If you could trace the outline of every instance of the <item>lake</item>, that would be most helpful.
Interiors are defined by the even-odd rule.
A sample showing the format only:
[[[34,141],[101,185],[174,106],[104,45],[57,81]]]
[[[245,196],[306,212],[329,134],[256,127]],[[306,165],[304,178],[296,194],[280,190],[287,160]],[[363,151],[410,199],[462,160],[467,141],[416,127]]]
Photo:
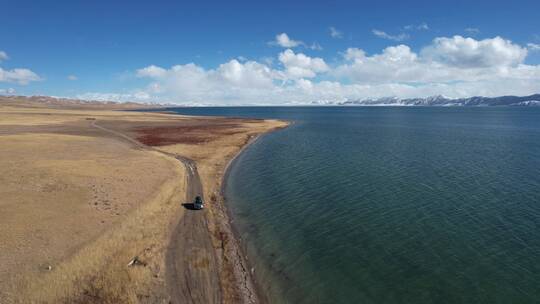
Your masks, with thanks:
[[[496,107],[240,107],[236,108],[175,108],[176,113],[287,119],[295,123],[288,128],[265,135],[243,152],[232,167],[225,192],[235,225],[239,230],[259,284],[272,303],[538,303],[540,299],[540,108]]]

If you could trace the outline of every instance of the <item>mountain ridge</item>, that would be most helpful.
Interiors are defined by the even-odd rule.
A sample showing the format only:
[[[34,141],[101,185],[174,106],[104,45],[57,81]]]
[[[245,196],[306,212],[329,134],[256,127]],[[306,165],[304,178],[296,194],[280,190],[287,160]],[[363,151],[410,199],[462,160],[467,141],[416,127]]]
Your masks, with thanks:
[[[373,98],[352,100],[348,100],[340,102],[313,102],[314,105],[320,104],[329,105],[340,105],[363,106],[540,106],[540,94],[532,94],[534,95],[522,96],[511,96],[513,95],[494,97],[489,97],[477,96],[466,98],[448,98],[441,95],[430,96],[423,98],[405,98],[391,97]]]

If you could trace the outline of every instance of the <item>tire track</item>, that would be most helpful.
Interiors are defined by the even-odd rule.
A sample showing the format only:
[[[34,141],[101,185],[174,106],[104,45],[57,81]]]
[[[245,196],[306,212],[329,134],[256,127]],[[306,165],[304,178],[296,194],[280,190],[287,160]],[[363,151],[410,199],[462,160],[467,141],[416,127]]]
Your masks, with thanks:
[[[183,216],[178,216],[178,221],[174,229],[166,254],[166,267],[165,272],[167,289],[170,296],[170,303],[221,303],[221,291],[217,261],[209,232],[205,210],[189,210],[187,203],[192,203],[196,196],[203,196],[203,189],[197,169],[196,163],[192,160],[183,156],[158,150],[142,143],[120,132],[98,125],[96,120],[93,120],[91,126],[121,138],[143,149],[155,151],[178,160],[186,167],[186,179],[187,185],[184,206],[187,210]]]

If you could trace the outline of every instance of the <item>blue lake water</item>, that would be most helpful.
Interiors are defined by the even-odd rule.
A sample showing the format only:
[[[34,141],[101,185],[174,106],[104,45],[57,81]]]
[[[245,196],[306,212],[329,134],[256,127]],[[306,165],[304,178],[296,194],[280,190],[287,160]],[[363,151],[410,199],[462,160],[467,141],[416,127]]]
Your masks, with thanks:
[[[288,128],[264,136],[244,152],[232,168],[225,193],[260,285],[272,303],[540,303],[540,108],[328,107],[243,107],[239,108],[191,108],[175,109],[178,113],[286,119],[296,122]]]

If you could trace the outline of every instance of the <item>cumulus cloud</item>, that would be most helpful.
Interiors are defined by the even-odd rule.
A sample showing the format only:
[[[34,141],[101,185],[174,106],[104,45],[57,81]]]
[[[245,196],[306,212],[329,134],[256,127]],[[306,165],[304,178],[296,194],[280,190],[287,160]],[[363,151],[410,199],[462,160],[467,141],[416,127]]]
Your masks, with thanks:
[[[334,38],[338,39],[343,38],[343,33],[335,28],[336,27],[331,26],[330,28],[329,26],[329,32],[331,37]]]
[[[28,69],[22,68],[17,68],[9,70],[6,70],[0,67],[0,82],[16,83],[21,85],[25,85],[33,81],[38,81],[42,80],[37,74],[32,71]],[[0,51],[0,62],[9,59],[8,55],[4,51]]]
[[[245,87],[250,88],[267,88],[273,86],[273,78],[280,78],[280,74],[263,64],[253,61],[248,61],[244,63],[241,63],[236,60],[232,60],[224,64],[221,64],[217,70],[212,75],[217,81],[221,81],[235,87],[241,88]]]
[[[426,77],[424,74],[424,67],[417,54],[411,51],[409,47],[404,44],[385,48],[380,54],[376,54],[371,56],[367,56],[365,51],[357,48],[350,48],[345,52],[344,57],[348,62],[335,68],[332,73],[339,79],[347,79],[362,83],[378,83],[401,82],[414,82],[423,81]]]
[[[308,49],[317,50],[322,50],[322,48],[320,44],[316,42],[315,42],[310,45],[302,41],[298,40],[294,40],[289,37],[286,33],[282,33],[275,36],[275,40],[268,43],[269,45],[278,46],[285,48],[293,48],[301,46]]]
[[[500,37],[496,37],[491,39],[477,40],[470,38],[466,38],[458,35],[451,38],[444,37],[436,38],[431,45],[423,50],[423,55],[427,58],[454,66],[469,67],[514,66],[523,62],[527,54],[527,49],[511,42]]]
[[[395,41],[401,41],[405,40],[409,38],[409,35],[405,33],[401,33],[397,35],[391,35],[383,31],[375,29],[373,29],[372,32],[375,36],[385,39]]]
[[[296,79],[301,78],[313,78],[319,73],[328,71],[329,67],[322,58],[313,58],[306,55],[302,53],[295,54],[291,49],[288,49],[283,52],[279,54],[279,61],[282,63],[286,70],[285,71],[286,75],[290,78]]]
[[[160,67],[154,66],[156,65],[151,65],[149,66],[144,68],[137,71],[137,76],[142,77],[151,77],[156,78],[164,76],[167,72],[166,70]]]
[[[294,40],[290,38],[289,37],[286,33],[280,33],[275,36],[275,40],[270,44],[280,46],[286,48],[293,48],[301,45],[305,45],[304,42],[298,40]]]
[[[330,66],[323,58],[310,56],[289,48],[280,52],[275,63],[270,60],[253,61],[232,59],[212,69],[206,69],[194,63],[183,64],[166,67],[151,65],[135,71],[137,76],[148,81],[146,86],[132,92],[99,96],[90,94],[86,97],[117,100],[162,101],[184,104],[226,104],[231,105],[254,104],[307,103],[320,100],[337,101],[394,96],[401,97],[423,97],[442,94],[451,97],[466,97],[476,95],[494,96],[501,95],[525,95],[540,92],[540,65],[525,64],[525,59],[532,46],[522,46],[499,37],[480,40],[455,36],[437,38],[419,50],[414,50],[404,44],[393,45],[373,54],[369,54],[361,48],[348,48],[342,54],[342,58]]]
[[[75,81],[78,80],[78,77],[74,75],[69,75],[68,74],[67,79],[71,81]]]
[[[0,67],[0,82],[4,82],[15,83],[22,85],[26,85],[33,81],[40,81],[41,79],[37,74],[32,71],[28,69],[21,68],[17,68],[10,70],[5,70]]]
[[[267,65],[254,61],[239,62],[236,58],[220,65],[215,69],[205,69],[193,63],[173,66],[167,69],[155,66],[146,67],[137,71],[137,76],[152,79],[146,90],[150,93],[170,100],[177,99],[190,102],[216,102],[234,99],[240,100],[261,98],[265,91],[271,90],[276,86],[275,82],[286,79],[285,72],[272,69]]]
[[[524,65],[524,60],[527,54],[526,49],[507,40],[497,37],[491,39],[477,40],[457,36],[450,38],[437,38],[429,45],[425,47],[418,53],[413,52],[407,45],[401,45],[386,47],[381,53],[368,56],[362,49],[350,48],[343,55],[346,62],[331,71],[337,78],[351,80],[355,82],[376,84],[387,83],[404,83],[415,84],[459,82],[476,82],[489,80],[507,78],[525,79],[538,77],[539,67],[535,66]]]

